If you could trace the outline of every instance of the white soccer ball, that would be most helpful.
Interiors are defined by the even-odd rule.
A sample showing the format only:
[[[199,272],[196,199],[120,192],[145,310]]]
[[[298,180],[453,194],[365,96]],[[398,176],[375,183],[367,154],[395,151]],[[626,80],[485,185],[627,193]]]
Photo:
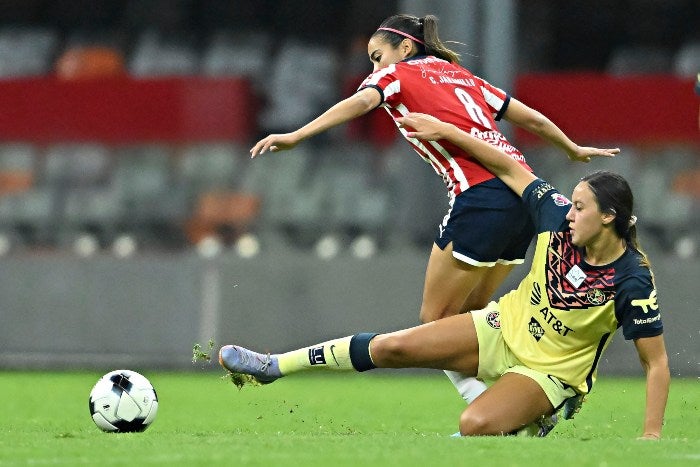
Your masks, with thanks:
[[[137,372],[129,370],[116,370],[106,374],[100,378],[91,391],[89,399],[89,409],[93,420],[100,429],[106,432],[140,432],[145,430],[155,419],[158,407],[158,400],[156,392],[149,380]]]

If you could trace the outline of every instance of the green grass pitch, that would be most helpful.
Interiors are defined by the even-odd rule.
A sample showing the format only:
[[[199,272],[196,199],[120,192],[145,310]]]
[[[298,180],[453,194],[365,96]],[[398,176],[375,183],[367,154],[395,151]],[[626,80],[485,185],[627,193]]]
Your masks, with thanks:
[[[361,466],[518,465],[636,466],[700,465],[700,382],[697,378],[673,379],[663,438],[658,442],[636,440],[642,425],[644,401],[644,379],[601,378],[580,414],[574,420],[561,422],[546,439],[512,437],[452,438],[463,404],[442,372],[380,371],[368,374],[308,375],[284,379],[266,386],[237,388],[220,377],[224,372],[202,371],[167,373],[134,368],[148,377],[157,389],[160,404],[158,416],[147,432],[131,434],[107,434],[97,430],[88,413],[88,393],[101,374],[94,372],[0,372],[0,465],[121,466],[173,465],[194,466]]]

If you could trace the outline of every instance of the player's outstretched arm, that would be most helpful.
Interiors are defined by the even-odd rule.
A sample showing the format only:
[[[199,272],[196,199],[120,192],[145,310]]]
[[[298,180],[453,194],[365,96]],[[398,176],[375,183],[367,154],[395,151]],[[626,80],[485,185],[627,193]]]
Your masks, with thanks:
[[[669,392],[670,374],[663,335],[653,337],[636,339],[635,344],[642,365],[646,374],[646,405],[642,439],[660,439],[664,414]]]
[[[333,106],[317,118],[295,131],[283,134],[271,134],[257,142],[250,150],[251,156],[253,158],[269,150],[274,152],[293,148],[302,141],[328,129],[356,118],[369,112],[378,106],[381,102],[381,95],[375,88],[365,88]]]
[[[445,139],[459,146],[478,160],[490,171],[501,179],[517,194],[521,196],[524,190],[536,177],[516,161],[495,147],[486,142],[472,136],[452,124],[444,122],[429,115],[418,113],[410,113],[404,117],[396,118],[397,122],[408,130],[407,136],[425,140],[436,140]]]
[[[505,120],[531,133],[536,134],[540,137],[563,150],[572,161],[585,162],[590,162],[592,157],[613,157],[620,152],[619,148],[600,148],[579,146],[575,143],[559,128],[548,118],[537,110],[533,109],[513,98],[511,98],[507,109],[504,115]]]

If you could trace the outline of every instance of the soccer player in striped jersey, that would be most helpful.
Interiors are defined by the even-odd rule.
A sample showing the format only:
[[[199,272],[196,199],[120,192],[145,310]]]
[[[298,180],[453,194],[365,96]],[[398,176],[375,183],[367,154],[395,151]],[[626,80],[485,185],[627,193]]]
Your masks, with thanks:
[[[268,151],[289,149],[308,138],[367,113],[381,106],[394,118],[413,112],[427,113],[452,124],[503,151],[529,171],[523,154],[508,142],[495,123],[502,118],[540,136],[560,148],[574,161],[589,161],[592,156],[610,156],[619,151],[578,146],[547,118],[459,65],[459,56],[444,45],[438,35],[437,18],[431,15],[420,18],[408,15],[396,15],[384,20],[368,41],[368,54],[374,69],[354,95],[336,104],[316,119],[291,133],[270,135],[257,142],[251,150],[253,158]],[[482,309],[516,264],[522,263],[534,233],[530,219],[519,198],[467,151],[447,140],[425,142],[409,136],[400,128],[402,134],[415,151],[442,177],[448,189],[449,207],[437,233],[427,266],[420,315],[421,322],[427,322],[475,309]],[[482,383],[453,372],[446,372],[464,399],[470,402],[486,388]]]
[[[470,152],[521,198],[534,221],[537,236],[532,268],[516,289],[482,309],[387,334],[362,333],[275,355],[263,355],[234,345],[223,346],[218,354],[221,364],[230,371],[249,374],[264,383],[305,370],[347,370],[364,371],[376,368],[418,367],[454,370],[494,383],[463,411],[458,424],[462,435],[496,435],[516,432],[563,407],[568,400],[581,398],[593,389],[601,357],[620,326],[625,339],[633,340],[646,376],[646,404],[641,439],[660,439],[670,379],[657,294],[648,259],[637,243],[632,191],[622,176],[608,172],[597,172],[583,178],[573,190],[571,201],[549,184],[540,179],[502,151],[453,125],[424,114],[411,114],[397,119],[409,136],[424,141],[448,140]]]

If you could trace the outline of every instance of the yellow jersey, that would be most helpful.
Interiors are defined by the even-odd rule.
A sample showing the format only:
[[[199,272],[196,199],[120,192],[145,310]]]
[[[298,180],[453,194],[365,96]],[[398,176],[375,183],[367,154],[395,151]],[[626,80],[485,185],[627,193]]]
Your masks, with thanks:
[[[529,208],[537,230],[536,247],[530,271],[515,290],[499,299],[501,330],[506,343],[517,358],[528,367],[553,376],[584,394],[590,391],[594,383],[601,356],[618,328],[622,327],[625,340],[661,335],[663,328],[651,271],[641,264],[641,255],[629,245],[622,256],[609,264],[601,266],[590,265],[585,262],[583,251],[571,243],[571,237],[565,217],[570,207],[570,201],[546,182],[538,179],[530,184],[523,194],[524,203]]]

